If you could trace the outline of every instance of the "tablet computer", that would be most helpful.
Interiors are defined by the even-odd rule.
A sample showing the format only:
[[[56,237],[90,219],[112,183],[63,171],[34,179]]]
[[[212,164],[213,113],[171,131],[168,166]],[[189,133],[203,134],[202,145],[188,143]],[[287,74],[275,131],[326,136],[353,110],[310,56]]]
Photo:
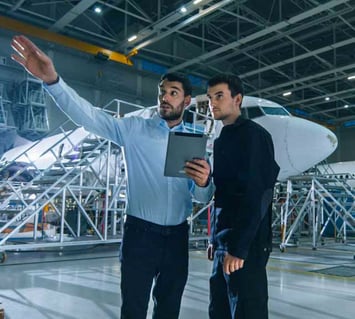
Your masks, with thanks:
[[[169,132],[168,144],[165,163],[164,176],[177,177],[183,177],[188,178],[184,171],[184,167],[186,162],[191,160],[195,158],[199,158],[204,159],[206,156],[206,152],[207,136],[203,134],[190,133],[182,132]]]

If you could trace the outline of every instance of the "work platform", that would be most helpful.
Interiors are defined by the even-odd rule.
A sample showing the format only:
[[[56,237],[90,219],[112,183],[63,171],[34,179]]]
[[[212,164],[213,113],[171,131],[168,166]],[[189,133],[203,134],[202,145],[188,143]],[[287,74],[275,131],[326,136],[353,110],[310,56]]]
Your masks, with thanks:
[[[5,262],[7,251],[30,251],[69,247],[81,247],[117,243],[121,242],[126,205],[126,189],[127,181],[124,148],[117,147],[109,141],[89,133],[82,128],[68,129],[69,121],[58,128],[48,136],[19,150],[14,149],[7,153],[9,158],[3,157],[0,169],[0,261]],[[191,240],[197,243],[207,241],[207,213],[211,204],[204,205],[195,201],[189,219]],[[114,100],[103,109],[113,117],[119,116],[121,108],[133,110],[127,116],[134,115],[148,117],[155,112],[154,108],[143,108],[138,105],[118,100]],[[202,126],[195,121],[187,124],[191,132],[201,133]],[[10,158],[12,151],[17,153]],[[196,113],[191,117],[196,120]]]

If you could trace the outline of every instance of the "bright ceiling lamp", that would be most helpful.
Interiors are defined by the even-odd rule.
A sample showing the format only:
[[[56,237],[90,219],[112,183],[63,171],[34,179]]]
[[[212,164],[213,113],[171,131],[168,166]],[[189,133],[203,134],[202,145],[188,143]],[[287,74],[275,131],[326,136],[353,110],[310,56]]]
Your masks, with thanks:
[[[286,92],[285,92],[282,94],[284,97],[289,96],[293,93],[290,91]]]
[[[351,75],[353,76],[350,76],[346,79],[350,80],[354,80],[355,79],[355,75]]]
[[[132,35],[132,36],[128,38],[128,42],[131,42],[137,39],[137,35]]]
[[[95,13],[100,14],[102,11],[101,7],[97,6],[94,8],[94,11]]]
[[[196,5],[197,4],[203,1],[201,0],[196,0],[192,3]]]

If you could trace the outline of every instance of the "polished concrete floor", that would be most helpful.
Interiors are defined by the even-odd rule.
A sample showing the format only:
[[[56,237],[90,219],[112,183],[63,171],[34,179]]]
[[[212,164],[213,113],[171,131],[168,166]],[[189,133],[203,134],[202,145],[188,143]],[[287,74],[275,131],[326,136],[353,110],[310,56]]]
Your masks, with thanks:
[[[9,253],[7,261],[0,265],[0,300],[5,311],[5,319],[99,319],[119,318],[120,295],[119,293],[120,267],[117,257],[117,250],[86,253],[81,256],[64,252],[30,256],[23,253]],[[270,319],[297,319],[301,318],[318,319],[355,319],[355,246],[339,246],[323,247],[315,251],[310,248],[288,248],[283,254],[275,248],[268,265],[270,302]],[[204,251],[190,250],[190,274],[183,298],[180,319],[207,319],[208,295],[208,280],[212,264],[206,260]]]

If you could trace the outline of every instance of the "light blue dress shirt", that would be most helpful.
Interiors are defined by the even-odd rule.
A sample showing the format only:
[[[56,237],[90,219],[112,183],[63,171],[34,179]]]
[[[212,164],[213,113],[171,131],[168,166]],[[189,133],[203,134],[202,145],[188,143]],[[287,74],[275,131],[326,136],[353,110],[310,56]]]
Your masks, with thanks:
[[[205,187],[199,187],[189,178],[164,177],[164,168],[169,130],[185,131],[183,123],[170,129],[165,121],[156,115],[148,119],[136,116],[117,119],[97,108],[81,97],[61,79],[56,83],[45,87],[60,109],[76,124],[97,135],[110,140],[116,144],[124,147],[127,166],[128,183],[127,188],[127,197],[128,201],[127,214],[161,225],[177,225],[185,221],[192,211],[192,195],[199,202],[208,202],[213,195],[214,187],[212,183]]]

